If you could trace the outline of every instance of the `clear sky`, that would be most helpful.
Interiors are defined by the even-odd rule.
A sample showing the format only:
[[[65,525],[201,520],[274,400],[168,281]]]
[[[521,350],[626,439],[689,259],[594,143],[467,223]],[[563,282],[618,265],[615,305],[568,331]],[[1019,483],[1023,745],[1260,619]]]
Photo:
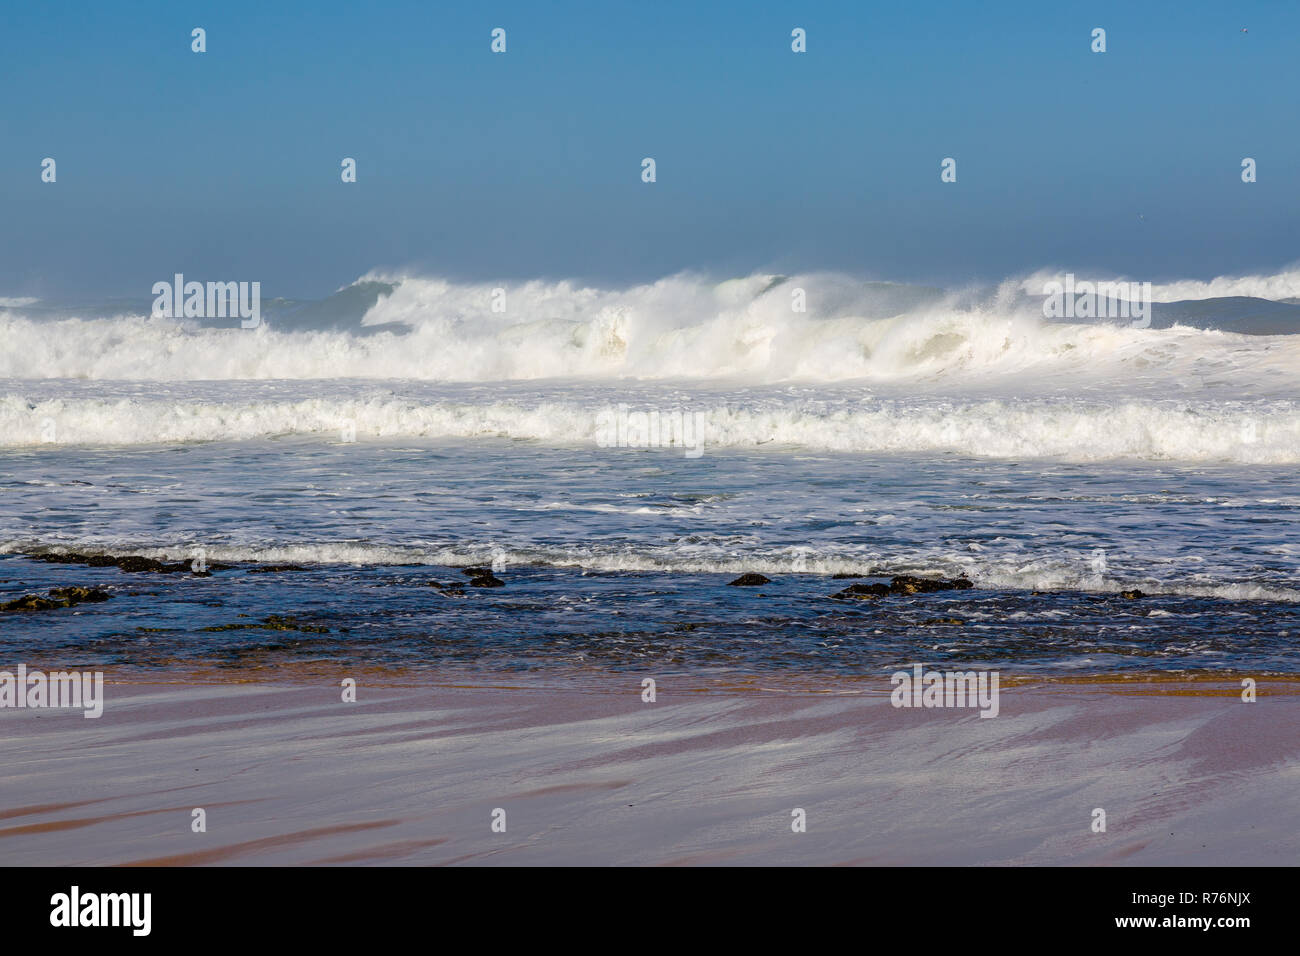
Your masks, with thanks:
[[[720,275],[835,268],[870,278],[954,282],[1050,267],[1114,272],[1151,280],[1273,270],[1300,259],[1300,3],[1273,2],[722,2],[650,0],[639,2],[162,2],[7,3],[0,35],[0,295],[141,294],[176,271],[198,280],[262,280],[264,295],[322,296],[375,266],[469,279],[563,277],[625,283],[692,268]],[[342,157],[358,160],[358,183],[340,182]],[[207,53],[191,53],[191,28],[207,29]],[[942,158],[957,159],[957,183],[940,182]],[[1241,182],[1242,158],[1257,159],[1258,183]],[[492,28],[507,30],[507,53],[490,52]],[[658,182],[641,182],[641,159],[656,158]],[[1090,51],[1092,28],[1106,28],[1107,53]],[[41,160],[56,158],[57,183],[41,183]],[[790,51],[792,28],[807,30],[807,53]]]

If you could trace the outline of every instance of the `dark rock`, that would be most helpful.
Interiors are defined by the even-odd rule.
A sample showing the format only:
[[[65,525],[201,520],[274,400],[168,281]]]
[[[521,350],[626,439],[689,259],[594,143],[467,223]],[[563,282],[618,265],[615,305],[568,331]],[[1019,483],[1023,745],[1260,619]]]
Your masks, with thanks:
[[[461,571],[471,579],[468,583],[470,587],[499,587],[504,586],[504,582],[495,576],[490,568],[482,567],[469,567]]]
[[[767,583],[770,583],[770,579],[761,574],[753,572],[747,572],[728,583],[728,586],[760,586]]]
[[[465,597],[464,584],[458,581],[446,583],[435,581],[428,581],[427,586],[434,588],[441,594],[445,596],[456,597]]]
[[[52,598],[66,602],[68,606],[79,603],[91,603],[109,600],[111,595],[102,589],[96,588],[74,586],[50,590],[50,594]]]
[[[50,590],[48,599],[34,594],[24,596],[0,606],[0,612],[47,610],[70,607],[84,603],[95,603],[109,600],[111,595],[102,589],[81,587],[67,587]]]
[[[0,605],[0,612],[10,612],[47,610],[65,606],[58,602],[34,594],[30,594]]]
[[[1137,589],[1120,591],[1120,597],[1131,600],[1143,598],[1147,596],[1143,591]]]
[[[949,580],[943,579],[923,578],[907,575],[893,577],[890,586],[891,593],[905,594],[926,593],[947,590],[973,588],[973,583],[963,577]]]
[[[7,611],[40,611],[64,608],[70,606],[62,602],[41,597],[37,595],[28,595],[20,599],[5,605],[0,610]]]
[[[329,633],[329,628],[317,625],[304,624],[292,617],[277,615],[270,615],[262,621],[260,626],[264,629],[313,633]]]
[[[865,575],[856,573],[836,573],[832,575],[832,580],[847,579],[855,579],[865,577]]]
[[[294,564],[275,564],[273,565],[263,565],[250,569],[248,573],[252,574],[261,573],[273,573],[303,571],[309,570],[308,568]]]
[[[128,573],[167,573],[167,567],[164,563],[157,560],[138,556],[124,556],[114,562],[119,569]],[[191,570],[188,565],[181,565],[185,571]]]
[[[931,618],[921,622],[921,626],[940,625],[962,625],[966,623],[963,620],[955,618]]]
[[[908,595],[958,589],[973,588],[973,583],[965,578],[948,579],[924,578],[907,575],[894,577],[888,585],[881,583],[852,585],[832,595],[833,598],[845,599],[849,598],[870,599],[890,595]]]
[[[854,584],[830,596],[837,599],[871,599],[891,594],[889,585],[881,583],[871,584]]]
[[[89,567],[116,567],[127,573],[189,573],[194,576],[209,577],[212,570],[227,570],[232,566],[216,563],[207,564],[205,570],[195,572],[190,561],[166,563],[154,559],[136,555],[117,556],[107,555],[91,555],[75,553],[46,553],[29,556],[34,559],[49,563],[80,564]]]
[[[235,623],[201,628],[206,632],[216,632],[251,629],[256,630],[295,631],[307,633],[329,633],[329,629],[323,626],[304,623],[290,616],[276,615],[270,615],[259,622],[253,623]]]

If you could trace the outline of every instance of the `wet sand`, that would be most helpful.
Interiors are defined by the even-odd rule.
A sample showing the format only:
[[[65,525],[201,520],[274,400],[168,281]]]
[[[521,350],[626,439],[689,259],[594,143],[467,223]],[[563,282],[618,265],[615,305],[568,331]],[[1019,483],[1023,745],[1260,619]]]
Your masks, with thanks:
[[[103,718],[91,720],[74,711],[0,710],[0,858],[6,865],[514,864],[518,865],[877,864],[1291,865],[1300,860],[1300,698],[1295,681],[1260,682],[1257,703],[1242,703],[1236,682],[1025,683],[1002,686],[1000,716],[983,720],[975,710],[894,708],[881,681],[836,681],[830,693],[760,681],[724,683],[660,680],[655,703],[644,703],[637,676],[563,680],[543,678],[360,678],[357,703],[343,703],[337,680],[231,683],[190,678],[162,684],[110,675]],[[193,808],[206,810],[207,832],[191,831]],[[795,808],[806,810],[807,832],[791,831]],[[1094,808],[1106,811],[1106,833],[1092,832]],[[492,832],[493,811],[505,810],[506,833]]]

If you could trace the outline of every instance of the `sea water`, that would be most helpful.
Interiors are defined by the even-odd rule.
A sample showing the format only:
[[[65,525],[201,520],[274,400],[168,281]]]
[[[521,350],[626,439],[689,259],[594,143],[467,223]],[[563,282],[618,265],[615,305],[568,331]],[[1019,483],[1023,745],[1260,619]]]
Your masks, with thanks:
[[[1049,322],[1020,282],[983,290],[936,290],[822,275],[714,281],[685,275],[622,291],[534,281],[504,287],[505,312],[492,311],[496,286],[370,275],[326,302],[266,304],[257,330],[154,317],[136,303],[89,306],[20,300],[0,310],[0,603],[67,585],[104,587],[111,599],[66,609],[0,614],[0,652],[51,666],[327,663],[482,669],[590,668],[872,674],[919,662],[1073,674],[1166,671],[1295,672],[1300,619],[1300,341],[1296,283],[1284,275],[1221,288],[1187,283],[1157,288],[1152,324]],[[36,559],[65,552],[152,557],[217,565],[208,576],[140,573]],[[831,597],[847,586],[904,574],[969,579],[972,588],[868,600]],[[492,567],[503,587],[470,587],[469,566]],[[671,422],[698,424],[698,441],[675,440]],[[756,588],[728,584],[745,571],[772,579]],[[805,289],[808,312],[792,311],[792,289]]]

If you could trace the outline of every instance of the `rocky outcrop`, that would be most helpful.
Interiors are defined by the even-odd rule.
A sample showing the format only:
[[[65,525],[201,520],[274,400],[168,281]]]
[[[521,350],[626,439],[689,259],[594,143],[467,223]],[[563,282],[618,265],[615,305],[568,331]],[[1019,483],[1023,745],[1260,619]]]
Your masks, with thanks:
[[[237,622],[228,624],[205,627],[200,630],[207,632],[219,632],[241,630],[257,630],[290,631],[321,634],[330,633],[330,629],[324,626],[302,621],[291,616],[272,614],[257,622]]]
[[[463,573],[470,577],[469,587],[503,587],[505,582],[495,576],[490,569],[480,567],[464,568]]]
[[[0,612],[40,611],[71,607],[83,603],[96,603],[109,600],[111,596],[108,592],[98,588],[76,587],[67,587],[50,590],[48,598],[35,594],[27,595],[1,605]]]
[[[854,584],[830,596],[834,599],[872,599],[888,596],[906,596],[921,593],[929,593],[941,591],[968,589],[974,586],[972,582],[965,578],[946,579],[936,578],[924,578],[908,575],[894,576],[890,583]]]
[[[115,567],[127,573],[159,573],[163,574],[186,573],[201,577],[208,577],[213,570],[227,570],[232,566],[213,563],[207,564],[204,570],[194,570],[191,563],[187,561],[169,563],[137,555],[114,556],[110,555],[94,555],[75,553],[43,553],[29,556],[36,560],[52,563],[67,564],[78,564],[90,567]]]

